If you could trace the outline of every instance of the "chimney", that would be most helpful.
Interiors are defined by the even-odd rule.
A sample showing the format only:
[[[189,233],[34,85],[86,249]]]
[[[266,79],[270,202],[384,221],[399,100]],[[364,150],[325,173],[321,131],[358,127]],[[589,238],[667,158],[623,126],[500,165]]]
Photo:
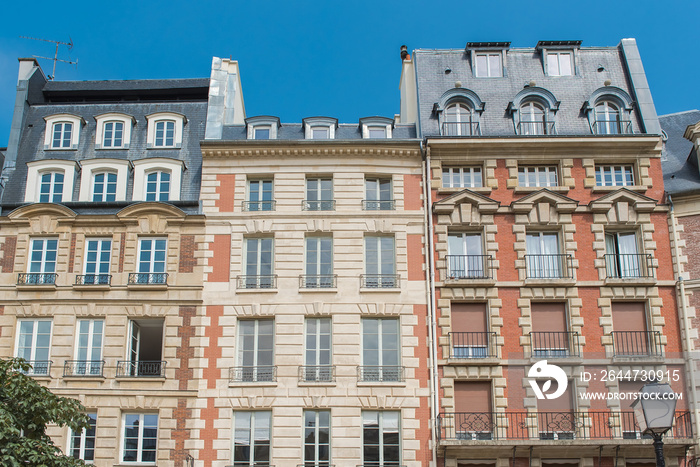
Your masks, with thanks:
[[[410,60],[410,55],[407,50],[407,46],[406,45],[402,45],[401,48],[401,57],[402,61],[406,60]]]

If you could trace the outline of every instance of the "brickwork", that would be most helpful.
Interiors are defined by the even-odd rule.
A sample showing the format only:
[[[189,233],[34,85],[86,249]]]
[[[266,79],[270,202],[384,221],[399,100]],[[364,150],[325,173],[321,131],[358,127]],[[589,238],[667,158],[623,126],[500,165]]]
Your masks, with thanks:
[[[208,259],[208,264],[211,270],[207,277],[207,282],[228,282],[230,278],[231,256],[231,235],[216,234],[209,247],[212,254]]]
[[[3,273],[10,273],[14,272],[15,250],[16,252],[17,236],[6,236],[4,242],[0,246],[0,251],[2,251],[2,258],[0,261],[0,267]]]
[[[126,233],[121,233],[120,237],[119,248],[118,270],[119,274],[124,272],[124,261],[126,245]]]
[[[409,210],[420,210],[423,208],[422,195],[422,184],[421,182],[422,176],[417,174],[404,174],[404,209]]]
[[[408,272],[408,281],[422,281],[426,280],[426,273],[424,269],[425,257],[423,247],[423,236],[419,234],[407,234]]]
[[[218,198],[215,202],[215,207],[217,207],[219,212],[233,212],[235,204],[235,188],[236,174],[217,174],[216,179],[218,183],[216,190]]]
[[[182,235],[180,238],[180,254],[178,272],[183,273],[192,273],[197,263],[195,256],[196,244],[194,235]]]
[[[77,233],[76,235],[74,232],[71,236],[69,256],[68,263],[68,272],[73,274],[74,270],[75,254]]]
[[[681,239],[685,241],[685,245],[682,251],[684,256],[686,256],[690,259],[695,258],[696,260],[689,260],[685,267],[685,271],[688,275],[688,279],[700,279],[700,262],[696,259],[700,257],[700,215],[695,215],[677,218],[678,224],[683,227],[680,235]]]

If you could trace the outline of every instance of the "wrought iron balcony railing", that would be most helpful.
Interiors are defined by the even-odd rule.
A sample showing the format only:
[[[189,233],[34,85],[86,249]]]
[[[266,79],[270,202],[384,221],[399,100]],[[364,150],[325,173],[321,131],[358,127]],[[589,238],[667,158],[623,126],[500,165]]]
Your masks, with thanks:
[[[493,268],[491,255],[446,255],[447,265],[447,274],[446,278],[451,280],[470,279],[487,279],[491,277]]]
[[[404,374],[405,372],[405,367],[401,366],[365,366],[357,366],[357,376],[359,381],[364,382],[403,382],[405,378]]]
[[[661,336],[659,331],[612,331],[614,356],[629,357],[658,357],[662,356],[661,347]]]
[[[607,278],[653,278],[653,264],[652,255],[648,254],[605,254],[606,274]]]
[[[49,376],[51,367],[53,361],[47,360],[49,361],[25,361],[29,364],[33,367],[23,373],[32,376]]]
[[[336,204],[335,200],[304,200],[302,203],[302,209],[306,211],[331,211],[335,210],[335,206]]]
[[[642,435],[632,412],[597,411],[579,412],[572,411],[548,412],[508,411],[504,412],[459,413],[442,413],[437,417],[438,434],[439,440],[461,440],[466,442],[484,440],[546,440],[551,441],[581,439],[640,439]],[[689,411],[676,411],[673,430],[666,436],[676,439],[692,439],[692,424]]]
[[[450,343],[450,358],[461,359],[471,359],[490,358],[497,357],[496,346],[496,332],[450,332],[448,335]]]
[[[580,349],[579,334],[576,332],[530,332],[529,334],[532,356],[538,358],[561,358],[576,357],[580,356]]]
[[[633,133],[631,120],[607,119],[600,119],[596,118],[593,128],[594,134],[599,135],[608,135],[629,134]]]
[[[362,200],[362,209],[367,211],[388,210],[396,210],[396,205],[395,200]]]
[[[332,382],[336,380],[335,371],[335,366],[331,365],[308,365],[299,367],[299,382]]]
[[[481,136],[481,131],[479,122],[444,122],[442,128],[442,136]]]
[[[128,284],[133,285],[147,284],[154,285],[167,285],[168,273],[129,273],[128,280]]]
[[[539,135],[552,135],[556,134],[555,122],[531,121],[520,121],[517,126],[517,133],[520,135],[536,136]]]
[[[573,278],[572,269],[573,260],[571,255],[567,254],[526,254],[525,257],[527,276],[528,279],[556,279]]]
[[[96,377],[102,377],[105,362],[103,360],[95,361],[76,360],[74,361],[65,361],[63,375],[65,377],[77,376]]]
[[[266,365],[268,366],[249,366],[231,367],[229,370],[229,382],[273,382],[277,381],[277,366]]]
[[[17,285],[56,285],[56,279],[58,274],[54,273],[19,273],[18,278]]]
[[[237,277],[237,285],[238,289],[271,289],[276,288],[277,279],[277,275],[241,275]]]
[[[331,288],[336,287],[337,279],[337,275],[333,274],[329,274],[323,275],[300,275],[300,288],[308,289]]]
[[[116,377],[142,377],[146,378],[161,377],[165,377],[166,361],[118,361],[117,364]]]
[[[266,201],[243,201],[242,206],[243,211],[276,211],[276,200],[268,200]]]
[[[395,274],[362,274],[361,277],[361,287],[366,288],[398,288],[400,283],[400,276]]]
[[[111,280],[112,276],[108,274],[88,274],[84,275],[76,275],[75,285],[111,285]]]

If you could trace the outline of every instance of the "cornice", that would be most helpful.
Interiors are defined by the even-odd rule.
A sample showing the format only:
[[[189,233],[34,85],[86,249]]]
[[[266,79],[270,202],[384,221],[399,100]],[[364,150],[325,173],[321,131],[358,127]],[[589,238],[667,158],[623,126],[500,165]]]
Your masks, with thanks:
[[[203,158],[262,157],[298,157],[323,156],[416,158],[421,156],[419,140],[403,141],[386,140],[386,141],[367,140],[347,141],[313,141],[301,140],[297,141],[267,140],[263,142],[251,140],[230,142],[220,141],[201,141],[201,149]]]

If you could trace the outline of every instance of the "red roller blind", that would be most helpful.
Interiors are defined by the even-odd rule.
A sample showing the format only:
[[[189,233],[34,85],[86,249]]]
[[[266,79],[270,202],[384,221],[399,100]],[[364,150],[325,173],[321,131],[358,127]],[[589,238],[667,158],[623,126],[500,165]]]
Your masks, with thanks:
[[[567,331],[566,312],[566,308],[564,303],[532,303],[531,306],[533,329],[534,332],[563,332]]]
[[[455,401],[455,409],[457,413],[491,412],[491,381],[465,382],[458,381],[454,383]]]
[[[451,323],[452,332],[487,332],[486,309],[486,303],[452,303],[451,308]]]

